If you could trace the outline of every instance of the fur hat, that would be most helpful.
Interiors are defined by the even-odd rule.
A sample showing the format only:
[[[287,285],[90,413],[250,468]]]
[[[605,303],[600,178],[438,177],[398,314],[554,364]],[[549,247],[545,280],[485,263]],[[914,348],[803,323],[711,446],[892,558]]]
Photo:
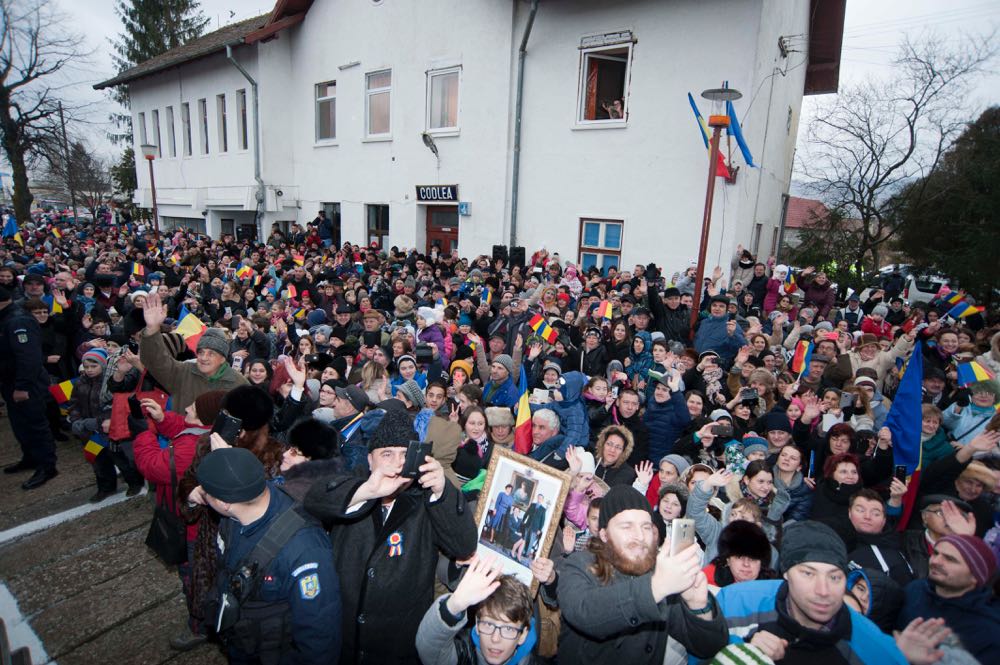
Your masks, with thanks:
[[[258,430],[270,423],[273,413],[274,405],[267,393],[256,387],[248,385],[243,385],[235,388],[228,392],[222,402],[222,408],[226,410],[232,415],[242,420],[242,429],[246,431],[253,431]]]
[[[409,441],[415,439],[417,435],[413,427],[413,421],[410,415],[404,410],[391,410],[386,412],[368,442],[369,452],[386,447],[406,447]]]
[[[508,426],[512,427],[515,423],[513,415],[510,409],[505,407],[486,407],[485,412],[487,422],[490,427],[499,426]]]
[[[288,432],[287,439],[288,446],[295,448],[304,456],[311,460],[330,459],[339,453],[342,436],[339,431],[324,423],[312,418],[303,418],[294,424]]]
[[[741,520],[732,520],[720,533],[718,543],[718,559],[723,561],[732,556],[745,556],[761,562],[763,566],[768,566],[771,561],[771,546],[766,535],[760,526],[752,522]]]
[[[394,308],[394,313],[397,318],[405,318],[413,314],[414,301],[406,295],[399,295],[393,300]]]
[[[421,307],[417,309],[417,316],[425,320],[429,326],[438,323],[438,315],[436,311],[429,307]]]

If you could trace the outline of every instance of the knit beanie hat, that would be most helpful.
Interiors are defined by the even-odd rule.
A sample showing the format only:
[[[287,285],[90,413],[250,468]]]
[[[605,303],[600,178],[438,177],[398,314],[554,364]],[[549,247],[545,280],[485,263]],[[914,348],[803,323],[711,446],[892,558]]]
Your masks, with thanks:
[[[261,495],[266,487],[265,472],[261,461],[248,449],[231,447],[219,449],[211,452],[201,461],[197,468],[197,480],[206,493],[218,500],[230,503],[241,503],[250,501]]]
[[[462,326],[464,325],[469,326],[473,326],[473,320],[471,316],[466,312],[462,312],[459,316],[458,321],[458,326]]]
[[[879,304],[873,308],[872,313],[873,315],[882,317],[884,318],[888,313],[888,309],[884,304]]]
[[[82,361],[85,362],[89,361],[97,364],[106,369],[108,362],[108,352],[102,348],[94,348],[84,353],[82,357]]]
[[[222,390],[214,390],[202,394],[194,400],[195,411],[199,421],[204,425],[208,427],[212,426],[217,417],[222,405],[226,392]]]
[[[987,585],[995,575],[997,568],[997,559],[990,547],[979,537],[968,535],[948,535],[938,540],[935,544],[948,543],[955,547],[969,568],[970,572],[980,587]]]
[[[401,393],[406,397],[408,401],[416,407],[422,409],[424,406],[424,395],[419,385],[412,379],[405,382],[397,387],[397,394]]]
[[[450,374],[454,374],[456,369],[462,369],[469,379],[473,378],[473,367],[471,362],[463,359],[456,359],[451,363],[450,370]]]
[[[775,661],[771,659],[766,655],[757,647],[749,643],[744,642],[728,644],[721,650],[709,661],[709,665],[738,665],[742,664],[753,665],[773,665]]]
[[[610,520],[616,515],[627,510],[639,510],[644,511],[652,515],[651,507],[645,497],[630,485],[614,485],[602,499],[599,520],[599,528],[606,528]]]
[[[227,358],[229,353],[229,342],[221,330],[214,328],[207,328],[197,344],[196,350],[200,351],[204,349],[208,349],[214,351]]]
[[[418,438],[413,426],[413,420],[407,412],[402,410],[389,410],[385,414],[376,428],[368,442],[368,448],[370,452],[380,448],[391,447],[406,447],[410,441]]]
[[[321,309],[315,309],[306,314],[306,320],[310,328],[311,327],[318,326],[327,322],[327,316],[325,311]]]
[[[782,572],[786,572],[796,565],[807,562],[816,562],[834,565],[846,573],[848,569],[848,557],[846,547],[843,541],[831,527],[817,521],[805,521],[789,524],[785,529],[780,554]]]
[[[690,467],[690,463],[683,456],[676,454],[670,454],[663,457],[659,460],[659,464],[661,464],[665,461],[670,463],[676,470],[679,477]]]
[[[513,376],[514,366],[513,360],[510,355],[506,354],[500,354],[494,358],[493,363],[498,363],[502,365],[507,371],[509,375]]]

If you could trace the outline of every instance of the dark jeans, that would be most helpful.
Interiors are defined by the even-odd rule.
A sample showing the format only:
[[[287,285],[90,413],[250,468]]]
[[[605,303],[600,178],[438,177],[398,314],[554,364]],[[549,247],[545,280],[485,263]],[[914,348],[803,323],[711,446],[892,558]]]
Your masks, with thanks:
[[[46,386],[37,386],[29,390],[29,399],[19,402],[13,400],[13,386],[3,385],[0,389],[0,394],[6,404],[11,428],[21,448],[22,458],[40,468],[56,470],[56,449],[45,408],[47,392]]]
[[[136,468],[133,460],[127,453],[131,446],[131,442],[119,442],[110,444],[104,448],[96,458],[93,465],[99,491],[114,492],[117,486],[117,478],[116,467],[120,470],[124,479],[129,486],[142,486],[144,479]]]

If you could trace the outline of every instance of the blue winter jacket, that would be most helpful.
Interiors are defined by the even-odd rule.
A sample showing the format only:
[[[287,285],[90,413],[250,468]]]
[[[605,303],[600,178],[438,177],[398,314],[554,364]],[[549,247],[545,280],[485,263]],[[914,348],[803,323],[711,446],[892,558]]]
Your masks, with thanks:
[[[684,395],[681,391],[671,393],[670,399],[660,404],[653,400],[648,401],[643,419],[649,431],[648,459],[657,465],[662,457],[671,453],[675,443],[691,420]]]
[[[590,430],[586,405],[582,397],[582,393],[587,381],[586,376],[580,372],[572,371],[563,375],[564,383],[561,387],[562,401],[554,401],[534,407],[532,411],[547,409],[555,411],[560,420],[560,433],[568,440],[568,445],[588,447]]]
[[[955,632],[968,651],[982,663],[989,662],[1000,654],[1000,601],[993,598],[989,588],[981,587],[956,598],[942,598],[935,593],[927,579],[918,579],[908,584],[904,590],[903,608],[897,618],[897,627],[901,630],[915,618],[944,618],[947,626]]]
[[[727,365],[732,362],[739,349],[747,343],[742,330],[738,324],[732,336],[727,334],[728,313],[719,317],[709,316],[701,321],[695,336],[695,349],[699,354],[707,350],[713,350],[718,352]]]
[[[498,386],[491,381],[484,386],[483,393],[483,400],[484,406],[492,406],[515,407],[520,398],[520,393],[517,386],[509,376],[504,382]]]
[[[777,600],[780,592],[784,598],[782,587],[787,583],[783,580],[768,580],[733,584],[722,588],[715,596],[729,627],[731,643],[741,643],[750,638],[762,625],[773,624],[778,620]],[[896,645],[893,637],[882,632],[872,621],[848,607],[850,621],[850,637],[835,643],[838,654],[845,662],[874,663],[881,665],[906,665],[907,661]],[[821,652],[817,652],[817,662],[823,662]],[[689,663],[697,663],[695,659],[689,658]]]

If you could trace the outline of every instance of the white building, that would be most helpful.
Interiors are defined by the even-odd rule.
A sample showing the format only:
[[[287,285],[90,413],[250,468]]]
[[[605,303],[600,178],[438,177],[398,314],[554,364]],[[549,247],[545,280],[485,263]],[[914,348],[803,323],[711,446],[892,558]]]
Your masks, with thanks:
[[[686,94],[693,93],[706,119],[713,109],[698,93],[726,82],[745,94],[735,107],[758,168],[747,168],[733,140],[731,166],[741,166],[735,183],[717,180],[708,262],[724,262],[737,242],[765,254],[774,252],[788,190],[802,95],[836,91],[845,0],[541,0],[278,0],[272,14],[230,25],[146,62],[98,86],[129,85],[137,156],[142,143],[159,146],[154,164],[158,207],[163,225],[195,225],[213,235],[236,230],[268,236],[273,223],[310,222],[322,207],[339,223],[339,241],[376,242],[407,247],[454,246],[465,256],[491,252],[494,244],[545,247],[586,266],[656,262],[677,268],[697,256],[709,160]],[[138,205],[150,207],[152,200],[147,167],[139,165]],[[259,133],[256,127],[253,78],[257,86]],[[520,97],[520,151],[516,149]]]

